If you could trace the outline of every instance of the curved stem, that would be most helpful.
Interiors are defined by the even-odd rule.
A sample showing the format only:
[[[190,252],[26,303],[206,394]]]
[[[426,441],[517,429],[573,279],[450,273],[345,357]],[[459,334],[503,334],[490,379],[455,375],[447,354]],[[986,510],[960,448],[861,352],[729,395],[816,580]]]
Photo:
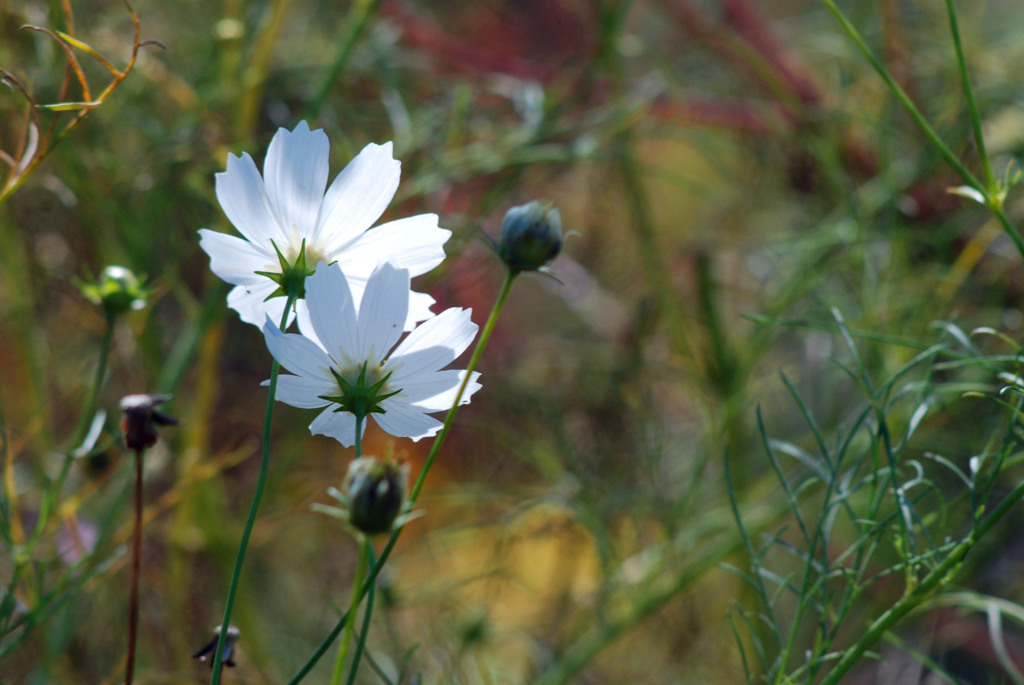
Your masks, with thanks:
[[[462,397],[495,327],[498,317],[506,302],[518,273],[508,271],[498,296],[481,333],[452,406],[447,413],[442,429],[435,438],[419,476],[410,492],[406,508],[411,509],[422,490],[425,479],[444,442],[457,413]],[[353,605],[342,616],[304,665],[289,682],[288,685],[296,685],[309,673],[354,615]],[[368,593],[387,561],[401,534],[402,528],[397,528],[392,533],[379,558],[372,567],[360,590],[359,600]]]
[[[225,605],[225,609],[212,666],[211,685],[218,685],[222,668],[222,657],[226,642],[234,602],[245,556],[264,488],[269,466],[270,431],[280,366],[275,359],[272,365],[267,402],[265,413],[260,468],[257,482],[249,512],[238,550]],[[283,331],[287,326],[290,314],[297,298],[295,289],[291,287],[279,327]]]

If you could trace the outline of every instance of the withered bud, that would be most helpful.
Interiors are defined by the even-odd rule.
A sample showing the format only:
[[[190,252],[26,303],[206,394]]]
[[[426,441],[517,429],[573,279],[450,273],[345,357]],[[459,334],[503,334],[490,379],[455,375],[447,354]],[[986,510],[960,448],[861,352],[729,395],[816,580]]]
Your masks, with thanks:
[[[156,442],[156,426],[178,425],[181,421],[166,415],[156,410],[157,406],[171,399],[171,395],[158,395],[136,394],[123,397],[120,403],[120,407],[124,415],[121,426],[127,447],[139,454]]]

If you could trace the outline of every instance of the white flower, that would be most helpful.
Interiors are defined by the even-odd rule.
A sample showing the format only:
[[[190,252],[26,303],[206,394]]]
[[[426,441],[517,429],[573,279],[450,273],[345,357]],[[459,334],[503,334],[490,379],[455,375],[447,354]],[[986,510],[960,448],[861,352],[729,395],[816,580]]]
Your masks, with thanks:
[[[306,281],[306,308],[298,313],[299,334],[285,334],[268,318],[263,328],[268,348],[280,365],[295,375],[280,374],[275,399],[300,408],[326,408],[310,425],[311,432],[335,438],[346,447],[355,444],[355,414],[342,409],[353,385],[367,388],[383,381],[372,393],[381,412],[369,413],[381,428],[394,436],[418,439],[436,434],[443,424],[428,415],[451,408],[466,370],[442,370],[467,348],[478,331],[471,319],[471,311],[453,307],[421,323],[400,342],[409,303],[409,271],[382,262],[369,277],[360,299],[339,266],[321,263]],[[460,403],[468,403],[471,395],[481,387],[474,372]],[[350,389],[343,388],[339,376]]]
[[[384,212],[397,190],[401,164],[392,157],[392,143],[367,145],[327,188],[329,143],[323,130],[311,131],[304,120],[292,132],[280,128],[269,144],[262,177],[247,152],[238,157],[229,154],[226,171],[216,174],[216,194],[225,214],[245,239],[202,228],[200,246],[210,255],[212,272],[234,286],[227,302],[247,322],[261,327],[267,315],[279,325],[287,298],[279,296],[266,300],[279,286],[274,280],[257,272],[281,273],[279,253],[294,266],[305,243],[305,262],[311,272],[319,262],[340,264],[355,292],[360,293],[376,264],[387,260],[417,276],[433,268],[444,259],[443,246],[452,233],[439,227],[436,214],[423,214],[386,223],[368,231]],[[430,316],[431,297],[414,292],[405,329]]]

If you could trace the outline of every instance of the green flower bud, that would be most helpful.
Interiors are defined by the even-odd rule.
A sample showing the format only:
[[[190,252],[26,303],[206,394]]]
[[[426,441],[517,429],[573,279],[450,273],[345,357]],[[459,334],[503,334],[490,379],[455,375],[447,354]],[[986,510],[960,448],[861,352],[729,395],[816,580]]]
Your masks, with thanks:
[[[94,283],[80,283],[79,287],[81,291],[90,301],[104,309],[111,316],[116,316],[131,310],[137,310],[145,307],[147,303],[146,299],[152,294],[152,290],[143,286],[142,281],[129,269],[119,266],[112,265],[105,268],[99,279]]]
[[[512,272],[531,271],[539,270],[554,259],[560,252],[563,242],[560,212],[549,204],[541,204],[538,200],[527,204],[511,208],[506,214],[502,224],[500,244],[498,250],[500,257]]]
[[[348,521],[354,528],[367,535],[373,535],[390,532],[403,504],[408,470],[408,466],[388,460],[382,461],[372,457],[363,457],[353,461],[349,466],[345,487]]]

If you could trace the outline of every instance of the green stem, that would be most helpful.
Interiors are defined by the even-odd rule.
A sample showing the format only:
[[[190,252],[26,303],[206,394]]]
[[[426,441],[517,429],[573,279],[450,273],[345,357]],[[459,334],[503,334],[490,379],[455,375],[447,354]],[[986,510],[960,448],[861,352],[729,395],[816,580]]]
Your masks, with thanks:
[[[1024,256],[1024,240],[1017,229],[1003,212],[998,195],[992,195],[992,186],[985,186],[959,160],[933,129],[907,94],[873,53],[857,30],[836,6],[833,0],[821,0],[836,18],[850,38],[869,61],[894,95],[931,143],[945,160],[968,185],[982,194],[986,204],[994,213],[1022,256]],[[958,33],[956,42],[970,107],[975,107],[972,111],[972,120],[977,120],[976,108],[973,104],[973,99],[966,81],[966,70],[959,52]],[[979,152],[984,160],[986,156],[981,138],[979,127],[976,134],[979,145]],[[986,170],[987,175],[991,175],[991,170]]]
[[[353,581],[352,590],[348,613],[353,614],[358,611],[358,606],[361,599],[361,587],[367,571],[368,558],[366,548],[369,539],[360,534],[361,541],[356,574]],[[354,636],[354,621],[347,621],[344,638],[338,650],[331,679],[331,685],[339,685],[347,658]],[[355,418],[355,458],[360,459],[362,455],[362,443],[364,414],[356,411]]]
[[[72,452],[80,447],[93,422],[98,395],[105,376],[109,354],[117,317],[112,314],[107,314],[105,331],[101,342],[98,362],[92,385],[89,392],[84,409],[70,443],[70,448]]]
[[[844,652],[842,657],[824,679],[820,685],[837,685],[845,675],[884,634],[913,610],[926,601],[933,592],[950,582],[968,553],[973,547],[1024,495],[1024,481],[1016,486],[1010,494],[1002,500],[989,516],[982,520],[969,536],[958,544],[941,563],[932,570],[924,579],[893,606],[874,621],[860,640],[852,647]]]
[[[356,422],[355,431],[355,459],[361,458],[362,454],[362,441],[363,433],[362,429],[363,423],[365,417],[361,414],[356,414],[355,418]]]
[[[857,30],[835,4],[833,0],[821,0],[835,17],[849,37],[865,56],[896,98],[936,149],[946,161],[969,185],[979,190],[983,189],[982,184],[959,160],[934,130],[904,90],[896,81],[881,61],[876,57]]]
[[[364,614],[362,626],[347,680],[345,685],[354,685],[355,680],[364,650],[370,626],[374,604],[376,585],[375,581],[369,583],[369,589],[366,596],[366,607]],[[368,538],[364,542],[367,560],[369,565],[375,565],[372,541]]]
[[[367,548],[370,543],[368,537],[360,535],[361,541],[356,573],[352,587],[352,594],[349,605],[349,609],[346,615],[351,616],[353,620],[347,621],[344,637],[338,650],[330,683],[332,685],[340,685],[343,671],[354,636],[354,619],[362,598],[362,586],[366,576],[369,558]],[[356,446],[359,444],[357,428],[357,437]]]
[[[99,357],[94,378],[76,428],[72,436],[59,473],[48,489],[47,495],[42,498],[38,519],[27,546],[30,550],[37,543],[44,531],[53,505],[59,497],[79,449],[93,422],[98,395],[105,377],[110,350],[117,317],[111,314],[106,315],[106,328],[100,346]]]
[[[464,392],[494,329],[499,315],[505,304],[518,274],[508,270],[503,284],[467,366],[464,377],[452,406],[446,415],[443,427],[435,438],[420,474],[410,492],[406,508],[411,510],[422,489],[426,476],[444,442],[456,415]],[[296,685],[308,674],[348,623],[349,618],[354,616],[353,604],[342,616],[304,665],[289,682],[288,685]],[[369,592],[387,561],[401,534],[403,528],[397,528],[391,534],[378,560],[372,567],[360,590],[359,601]]]
[[[338,46],[329,70],[316,93],[309,101],[303,113],[303,118],[312,119],[317,117],[326,99],[341,73],[358,39],[361,35],[381,0],[355,0],[351,6],[345,21],[345,33],[338,42]]]
[[[984,174],[987,187],[986,198],[989,199],[998,192],[989,157],[985,146],[980,115],[973,92],[964,55],[954,6],[952,0],[946,0],[947,10],[954,47],[966,102],[972,125],[973,132]]]
[[[489,340],[497,321],[498,317],[506,302],[518,273],[508,271],[500,291],[469,362],[454,402],[446,415],[443,426],[433,443],[419,475],[411,491],[407,505],[410,509],[417,499],[423,487],[427,475],[442,446],[453,423],[466,388]]]
[[[222,657],[226,642],[234,602],[245,556],[264,488],[269,467],[270,431],[280,365],[274,360],[270,376],[268,396],[265,412],[260,468],[257,483],[241,540],[238,549],[226,600],[225,609],[212,666],[211,685],[219,685],[222,666]],[[290,288],[279,328],[283,331],[287,326],[290,314],[297,298],[295,288]]]

